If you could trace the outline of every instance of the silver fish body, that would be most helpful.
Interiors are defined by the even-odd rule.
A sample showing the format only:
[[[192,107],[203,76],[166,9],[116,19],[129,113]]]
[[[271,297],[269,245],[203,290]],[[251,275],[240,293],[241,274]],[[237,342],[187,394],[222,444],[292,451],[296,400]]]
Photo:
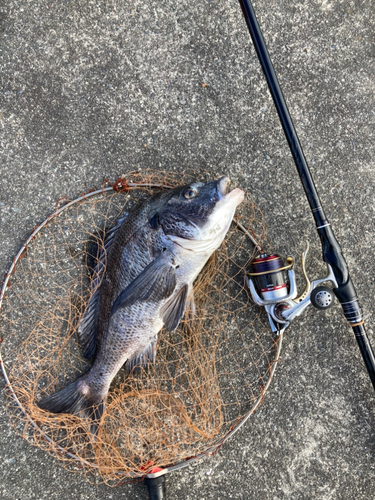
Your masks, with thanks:
[[[236,208],[243,200],[244,193],[238,188],[226,194],[229,178],[223,177],[218,180],[205,183],[197,183],[158,193],[147,199],[141,199],[128,216],[118,222],[106,237],[105,248],[99,260],[92,285],[94,292],[83,316],[78,330],[85,356],[94,359],[91,369],[59,392],[45,398],[37,404],[40,408],[57,413],[75,413],[92,417],[92,430],[94,434],[104,409],[110,384],[123,364],[130,370],[136,365],[145,366],[155,359],[158,332],[165,326],[170,331],[176,329],[188,305],[193,308],[193,283],[209,258],[222,242],[228,230]]]

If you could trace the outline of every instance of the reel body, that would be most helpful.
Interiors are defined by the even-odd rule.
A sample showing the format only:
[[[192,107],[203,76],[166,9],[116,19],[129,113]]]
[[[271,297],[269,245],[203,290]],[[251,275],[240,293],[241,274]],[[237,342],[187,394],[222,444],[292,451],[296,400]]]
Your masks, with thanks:
[[[264,307],[267,313],[272,331],[279,334],[284,331],[293,319],[298,316],[311,304],[318,309],[322,310],[327,309],[333,305],[334,299],[333,291],[328,287],[319,285],[324,282],[330,281],[337,288],[337,283],[330,265],[328,263],[328,275],[324,278],[310,282],[306,274],[305,263],[309,246],[307,242],[307,247],[301,256],[301,262],[305,283],[305,290],[298,296],[295,277],[293,257],[287,257],[285,262],[279,254],[269,254],[262,253],[250,262],[250,269],[245,279],[250,291],[253,301],[260,306]]]

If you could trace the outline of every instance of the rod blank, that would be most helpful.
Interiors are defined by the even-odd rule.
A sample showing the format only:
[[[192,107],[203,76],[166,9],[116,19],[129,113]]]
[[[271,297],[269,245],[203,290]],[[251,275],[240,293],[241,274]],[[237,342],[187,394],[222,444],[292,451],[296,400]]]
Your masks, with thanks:
[[[333,290],[343,308],[344,314],[354,332],[365,364],[375,390],[375,357],[365,330],[362,314],[354,286],[351,280],[347,264],[344,258],[339,244],[336,239],[324,212],[310,171],[277,78],[263,37],[250,0],[239,0],[253,43],[264,73],[295,163],[300,178],[314,218],[319,236],[321,240],[324,261],[332,267],[338,286]]]

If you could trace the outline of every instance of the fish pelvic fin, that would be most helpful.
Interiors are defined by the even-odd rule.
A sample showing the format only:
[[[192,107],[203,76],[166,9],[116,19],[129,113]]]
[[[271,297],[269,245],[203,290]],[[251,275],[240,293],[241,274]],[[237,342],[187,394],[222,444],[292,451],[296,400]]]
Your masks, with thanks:
[[[192,285],[188,291],[188,294],[186,302],[185,315],[185,322],[184,327],[186,331],[190,334],[194,329],[196,316],[196,307],[194,297],[194,293]]]
[[[36,404],[39,408],[53,413],[65,413],[77,415],[90,421],[90,430],[92,434],[96,436],[98,431],[99,425],[104,412],[107,395],[100,397],[91,394],[90,388],[85,381],[87,374],[84,374],[73,382],[69,384],[63,389],[51,395],[44,398]]]
[[[177,328],[182,317],[185,311],[188,294],[188,285],[186,284],[180,288],[180,290],[167,301],[161,309],[161,316],[165,326],[167,330],[171,332]]]

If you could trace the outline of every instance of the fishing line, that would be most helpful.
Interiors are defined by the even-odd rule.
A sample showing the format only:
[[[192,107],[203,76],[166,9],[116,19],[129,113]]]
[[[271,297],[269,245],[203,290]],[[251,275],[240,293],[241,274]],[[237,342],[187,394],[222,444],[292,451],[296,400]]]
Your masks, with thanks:
[[[328,275],[325,279],[315,281],[315,288],[323,281],[330,281],[334,285],[333,292],[341,304],[345,318],[353,330],[372,384],[375,389],[375,356],[365,330],[363,317],[356,292],[350,276],[348,267],[336,238],[325,214],[292,120],[283,95],[250,0],[239,0],[249,31],[282,125],[291,152],[311,210],[322,245],[323,260],[327,263]],[[291,311],[287,311],[279,316],[284,320],[291,320],[295,317]],[[309,292],[314,302],[314,286]],[[326,288],[320,295],[331,293]],[[289,301],[288,308],[292,310],[293,306]],[[329,304],[334,300],[332,292]],[[269,308],[268,315],[272,316],[271,308]],[[278,306],[273,305],[273,310]],[[307,303],[310,298],[306,297]]]
[[[101,436],[95,446],[76,415],[46,416],[35,405],[41,394],[63,386],[84,366],[75,337],[84,302],[89,298],[89,283],[83,260],[88,239],[94,238],[102,245],[105,233],[119,214],[128,207],[139,193],[155,188],[168,188],[189,178],[188,174],[182,179],[167,173],[140,174],[130,173],[110,187],[88,193],[59,208],[34,230],[17,255],[5,279],[0,296],[2,311],[1,333],[3,337],[1,365],[9,396],[7,410],[17,431],[32,443],[54,455],[69,469],[95,473],[106,483],[113,484],[144,477],[155,481],[154,499],[164,496],[162,477],[218,450],[221,445],[238,430],[261,403],[270,384],[279,359],[285,327],[312,302],[325,308],[328,291],[319,289],[322,282],[329,280],[334,284],[333,293],[341,303],[346,318],[354,331],[372,382],[375,387],[375,362],[373,352],[366,335],[360,306],[344,259],[323,210],[271,62],[250,1],[239,0],[263,68],[315,220],[329,272],[325,278],[310,283],[299,298],[295,294],[291,261],[284,262],[278,255],[266,253],[268,243],[264,231],[264,222],[255,206],[248,201],[236,224],[244,233],[233,229],[223,247],[197,283],[201,300],[198,326],[191,342],[181,326],[174,339],[163,337],[157,367],[136,377],[116,380]],[[250,302],[250,293],[255,302],[265,307],[270,324],[265,324],[258,308]],[[169,443],[178,451],[163,457],[156,453]],[[213,358],[206,356],[213,351],[217,372],[211,371]],[[170,386],[176,387],[176,397],[171,397]],[[255,228],[256,239],[252,237],[248,227]],[[217,332],[214,342],[210,343],[212,332]],[[249,237],[256,247],[258,255],[254,253]],[[180,426],[174,435],[171,430],[177,427],[175,418]],[[185,375],[193,375],[193,385]],[[190,178],[199,180],[195,172]],[[244,350],[245,358],[237,358]]]

